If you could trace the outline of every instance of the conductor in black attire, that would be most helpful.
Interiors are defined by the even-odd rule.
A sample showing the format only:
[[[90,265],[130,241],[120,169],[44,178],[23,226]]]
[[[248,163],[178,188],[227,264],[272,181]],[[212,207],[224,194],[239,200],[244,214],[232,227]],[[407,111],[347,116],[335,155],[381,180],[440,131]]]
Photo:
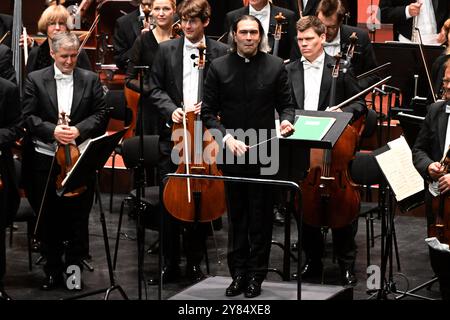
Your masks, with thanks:
[[[160,118],[164,124],[160,129],[160,157],[158,167],[161,180],[165,175],[176,171],[176,164],[172,162],[171,155],[173,144],[171,140],[171,123],[181,123],[183,118],[182,104],[186,107],[187,111],[193,110],[200,112],[200,106],[197,102],[198,71],[194,66],[192,55],[198,56],[198,46],[202,41],[206,46],[206,64],[204,72],[207,72],[210,62],[220,56],[226,54],[228,47],[222,43],[206,38],[203,31],[208,25],[211,13],[210,6],[206,0],[185,0],[178,5],[177,12],[181,20],[181,27],[185,36],[180,38],[159,43],[159,48],[152,65],[152,70],[150,82],[150,102],[158,109]],[[192,282],[201,280],[204,276],[200,266],[205,250],[205,244],[208,224],[181,223],[164,210],[165,218],[165,224],[163,244],[164,250],[164,281],[175,281],[179,277],[180,249],[179,240],[182,227],[184,231],[184,245],[187,263],[186,268],[186,275]]]
[[[260,147],[250,150],[247,139],[260,141],[264,132],[269,138],[275,126],[275,109],[278,113],[281,121],[280,127],[282,134],[288,134],[293,130],[294,110],[287,79],[287,74],[282,59],[266,53],[267,48],[264,30],[258,19],[253,16],[243,15],[232,25],[233,42],[232,46],[233,52],[212,62],[205,83],[204,99],[201,114],[206,127],[220,130],[226,149],[234,155],[232,163],[226,161],[231,158],[227,156],[222,169],[225,175],[254,178],[261,177],[265,172],[259,155],[255,164],[251,161],[252,153],[260,155]],[[260,295],[262,283],[267,273],[270,251],[272,231],[272,211],[273,203],[271,186],[259,184],[233,183],[225,183],[229,221],[228,250],[228,265],[233,281],[226,290],[226,296],[235,296],[244,292],[246,297],[251,298]],[[245,156],[245,164],[240,164],[236,159]],[[238,135],[239,131],[250,134],[246,137]],[[274,159],[279,154],[269,154]],[[263,144],[263,148],[268,146]]]

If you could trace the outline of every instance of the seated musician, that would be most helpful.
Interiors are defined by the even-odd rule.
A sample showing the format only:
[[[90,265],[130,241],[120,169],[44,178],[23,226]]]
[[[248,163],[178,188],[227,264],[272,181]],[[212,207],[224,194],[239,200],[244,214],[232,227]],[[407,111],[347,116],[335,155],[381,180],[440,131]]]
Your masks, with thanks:
[[[61,5],[53,5],[44,10],[38,22],[38,30],[46,35],[47,39],[39,46],[34,46],[30,51],[26,67],[26,72],[29,73],[33,71],[42,69],[52,65],[53,61],[50,51],[51,44],[53,37],[58,33],[65,32],[72,27],[68,23],[69,13],[65,7]],[[77,66],[87,70],[93,70],[86,52],[82,49],[77,60]]]
[[[248,6],[227,13],[225,20],[225,30],[229,30],[233,24],[240,16],[249,14],[258,18],[261,22],[264,28],[265,34],[268,38],[269,46],[273,51],[274,43],[274,34],[275,24],[270,23],[275,20],[275,16],[281,12],[286,19],[286,23],[283,26],[283,32],[286,33],[282,35],[279,46],[279,51],[278,56],[284,59],[288,59],[291,57],[292,49],[295,45],[295,14],[290,10],[272,5],[268,0],[250,0]]]
[[[138,66],[148,66],[151,68],[159,43],[171,39],[172,35],[172,26],[176,9],[175,0],[152,0],[150,7],[151,13],[151,18],[156,23],[153,28],[148,27],[143,29],[141,34],[135,41],[130,53],[130,59],[128,64],[127,73],[126,86],[131,89],[140,92],[138,76],[139,71],[133,67]],[[141,99],[143,99],[142,104],[146,106],[143,110],[143,130],[144,134],[159,134],[159,117],[157,109],[149,104],[148,98],[149,90],[149,78],[150,72],[145,72],[143,84],[144,86],[144,93]]]
[[[330,65],[334,65],[334,59],[327,54],[324,49],[324,44],[326,40],[326,28],[319,18],[311,15],[300,19],[297,23],[297,38],[302,57],[287,66],[293,97],[297,108],[303,110],[326,110],[328,106],[332,79]],[[340,267],[343,285],[353,285],[357,282],[354,272],[354,265],[356,257],[356,244],[354,238],[357,228],[357,219],[351,224],[345,227],[333,230],[333,239],[334,251]],[[303,247],[306,257],[306,262],[302,271],[302,279],[321,276],[323,265],[321,259],[323,255],[323,241],[320,227],[315,227],[303,224]],[[350,69],[347,73],[340,73],[336,85],[336,105],[361,91]],[[353,120],[359,119],[366,111],[366,106],[363,98],[358,98],[341,109],[335,110],[353,113]]]
[[[11,35],[13,24],[13,17],[9,15],[1,13],[0,14],[0,39],[3,38],[3,42],[0,43],[2,43],[9,47],[11,47]],[[7,33],[9,30],[10,34],[8,35]]]
[[[145,20],[144,7],[151,5],[152,0],[138,0],[139,8],[117,19],[114,29],[113,43],[114,49],[114,59],[117,67],[126,72],[128,63],[130,59],[131,49],[137,37],[148,30],[149,26]]]
[[[287,8],[296,13],[296,20],[300,19],[299,12],[299,5],[302,5],[301,12],[302,10],[302,16],[314,15],[316,12],[316,10],[320,0],[273,0],[272,2],[274,5],[282,7]]]
[[[165,125],[160,129],[160,157],[158,167],[162,191],[162,179],[165,175],[176,171],[176,163],[172,162],[171,154],[173,146],[171,139],[171,131],[169,127],[174,123],[181,123],[183,118],[183,103],[188,111],[200,111],[200,106],[197,102],[199,71],[195,68],[192,55],[199,56],[197,47],[202,41],[206,46],[206,54],[207,60],[204,73],[208,71],[209,63],[214,59],[227,53],[228,46],[205,37],[204,30],[208,25],[211,13],[209,3],[205,0],[184,0],[178,7],[177,12],[181,20],[181,27],[185,36],[180,38],[159,43],[159,48],[152,65],[150,84],[151,89],[150,98],[152,105],[156,106]],[[204,276],[200,266],[204,253],[207,231],[209,226],[205,224],[181,223],[169,214],[164,208],[165,219],[164,242],[164,281],[173,281],[179,278],[180,248],[179,240],[182,227],[186,230],[184,234],[184,245],[186,253],[186,275],[192,282],[201,280]]]
[[[416,140],[412,151],[414,165],[418,171],[428,183],[435,182],[427,188],[426,199],[427,226],[435,224],[436,220],[437,212],[433,210],[432,201],[436,201],[436,196],[445,196],[446,208],[447,211],[448,194],[450,187],[450,174],[444,171],[440,161],[447,152],[450,142],[450,126],[448,125],[450,93],[450,61],[445,62],[445,69],[444,76],[442,80],[444,89],[444,100],[430,105],[425,120]],[[430,255],[430,260],[432,268],[439,280],[442,298],[446,300],[450,300],[450,253],[440,251],[430,247],[429,251]],[[448,211],[443,214],[448,216]]]
[[[25,182],[25,189],[32,208],[37,214],[45,196],[37,234],[45,245],[47,259],[44,269],[46,276],[41,288],[45,290],[50,290],[63,284],[63,275],[68,265],[77,265],[82,269],[82,261],[84,253],[84,227],[87,223],[94,196],[94,178],[88,181],[85,191],[74,197],[56,196],[56,179],[61,171],[59,163],[53,162],[57,145],[79,144],[105,133],[108,120],[108,116],[102,88],[96,73],[76,67],[78,51],[80,44],[76,35],[60,31],[52,37],[50,52],[54,62],[51,66],[29,73],[24,86],[23,115],[27,132],[23,155],[23,174],[28,178]],[[63,111],[71,121],[66,125],[59,122]],[[65,253],[65,263],[61,260]]]
[[[11,147],[14,143],[21,135],[21,118],[20,99],[18,89],[15,83],[0,77],[0,174],[0,301],[11,299],[5,291],[3,282],[6,271],[5,228],[12,223],[13,215],[17,210],[20,199],[17,191],[14,162]],[[0,65],[0,74],[3,73],[3,68],[10,68],[12,65],[10,59]]]

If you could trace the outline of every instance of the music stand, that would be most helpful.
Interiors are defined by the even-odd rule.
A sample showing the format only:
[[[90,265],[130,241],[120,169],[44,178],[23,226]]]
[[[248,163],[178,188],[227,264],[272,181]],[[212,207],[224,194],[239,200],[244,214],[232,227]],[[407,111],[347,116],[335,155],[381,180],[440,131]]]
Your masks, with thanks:
[[[300,181],[309,167],[309,152],[311,148],[322,149],[332,149],[346,127],[352,118],[352,114],[344,112],[310,111],[306,110],[296,110],[296,120],[301,116],[305,116],[329,118],[335,118],[336,120],[326,134],[321,140],[313,140],[297,139],[292,136],[280,139],[280,170],[277,176],[278,179],[289,181]],[[286,215],[285,220],[283,270],[284,280],[290,281],[290,223],[291,212],[295,213],[295,194],[291,193],[287,195]],[[299,235],[298,246],[298,265],[301,266],[302,247],[301,238]],[[298,214],[298,218],[297,222],[299,231],[302,229],[302,214]],[[297,273],[298,278],[301,278],[299,267]],[[301,130],[301,128],[296,128],[296,130]]]
[[[98,173],[101,170],[115,148],[122,138],[126,131],[126,129],[110,135],[104,135],[93,139],[88,143],[86,148],[75,164],[71,172],[66,177],[62,183],[62,188],[57,191],[58,197],[85,184],[95,174],[95,192],[98,200],[100,213],[100,220],[102,227],[105,250],[107,261],[110,283],[109,287],[96,290],[68,298],[70,300],[81,298],[105,292],[104,300],[107,300],[111,291],[117,289],[125,300],[128,298],[121,286],[115,283],[111,260],[108,237],[105,219],[105,215],[103,210],[100,192]]]

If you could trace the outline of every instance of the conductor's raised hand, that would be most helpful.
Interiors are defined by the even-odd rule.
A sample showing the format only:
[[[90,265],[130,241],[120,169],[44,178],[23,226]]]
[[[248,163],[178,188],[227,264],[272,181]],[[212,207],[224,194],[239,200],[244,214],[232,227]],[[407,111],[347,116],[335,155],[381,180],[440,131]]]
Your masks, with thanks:
[[[287,120],[283,120],[280,124],[280,132],[283,137],[286,137],[292,135],[295,130],[294,126]]]
[[[244,142],[237,140],[233,137],[231,136],[226,140],[226,144],[228,148],[234,155],[241,156],[245,154],[249,148]]]

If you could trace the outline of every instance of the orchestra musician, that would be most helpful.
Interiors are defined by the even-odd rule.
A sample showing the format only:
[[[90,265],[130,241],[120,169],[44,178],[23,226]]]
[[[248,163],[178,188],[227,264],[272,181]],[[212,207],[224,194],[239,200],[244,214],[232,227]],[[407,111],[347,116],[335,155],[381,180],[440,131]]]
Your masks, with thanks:
[[[0,38],[1,38],[6,35],[7,36],[5,37],[2,43],[8,46],[9,47],[11,47],[11,36],[13,24],[13,17],[9,15],[0,13]],[[7,35],[5,34],[7,34],[8,30],[11,34]]]
[[[249,150],[249,142],[235,134],[233,130],[254,130],[258,138],[263,130],[269,138],[274,128],[274,111],[277,110],[281,121],[280,127],[283,134],[288,134],[293,130],[294,108],[288,84],[286,70],[282,60],[266,53],[268,48],[264,29],[259,19],[249,15],[242,15],[232,25],[233,44],[231,53],[212,62],[205,83],[205,91],[201,114],[206,126],[220,130],[227,150],[236,157],[246,156],[246,164],[224,162],[223,171],[225,175],[254,178],[261,177],[264,172],[258,155],[256,164],[251,162],[251,153],[260,154],[258,149]],[[231,183],[225,185],[229,226],[228,239],[229,243],[227,256],[229,270],[233,280],[225,292],[225,296],[236,296],[242,293],[248,298],[259,296],[261,292],[261,285],[267,273],[271,246],[272,229],[273,187],[261,184]]]
[[[389,23],[393,24],[394,30],[394,39],[403,42],[409,42],[413,41],[413,27],[419,28],[421,33],[424,44],[436,44],[437,36],[443,24],[450,14],[450,2],[446,0],[380,0],[379,4],[381,15],[381,23]],[[417,38],[414,42],[419,42]]]
[[[324,47],[326,40],[326,26],[315,16],[305,16],[297,22],[297,38],[302,57],[287,66],[291,89],[296,107],[302,110],[325,110],[328,106],[332,79],[330,65],[334,65],[334,59],[325,52]],[[355,285],[357,281],[354,272],[354,266],[356,258],[356,244],[354,239],[357,229],[357,219],[353,223],[342,228],[332,230],[334,253],[339,264],[343,285]],[[306,256],[306,261],[302,271],[302,279],[321,277],[323,268],[322,259],[324,248],[321,228],[308,225],[304,223],[302,233],[303,250]],[[360,92],[360,88],[350,69],[349,69],[345,74],[341,72],[336,80],[336,104],[337,104]],[[366,113],[366,106],[363,98],[358,98],[338,111],[353,113],[353,121]]]
[[[197,46],[201,43],[206,44],[206,60],[205,73],[211,61],[227,52],[227,46],[223,44],[205,37],[204,30],[208,25],[211,13],[209,3],[205,0],[185,0],[178,5],[177,12],[181,20],[181,28],[185,36],[160,43],[158,51],[153,62],[150,83],[150,98],[151,104],[157,107],[161,120],[166,124],[160,132],[160,158],[158,166],[161,184],[164,176],[169,173],[175,172],[176,166],[171,159],[172,146],[170,124],[175,123],[181,123],[183,116],[183,104],[187,111],[200,111],[200,106],[197,102],[198,71],[195,67],[192,55],[198,56]],[[180,275],[179,265],[180,253],[179,242],[180,228],[184,228],[184,246],[187,260],[186,269],[186,275],[189,280],[194,281],[201,280],[204,276],[200,266],[205,250],[205,246],[208,224],[181,223],[174,218],[163,208],[165,217],[164,244],[164,281],[175,281]],[[164,187],[161,185],[161,193]]]
[[[44,269],[46,276],[41,288],[43,290],[50,290],[62,285],[63,275],[68,265],[78,265],[82,271],[82,261],[84,253],[84,226],[87,222],[93,202],[94,192],[94,179],[89,180],[85,191],[74,197],[56,196],[56,178],[61,170],[57,163],[53,162],[57,144],[64,145],[73,144],[77,146],[91,138],[97,137],[105,132],[108,120],[108,116],[102,88],[96,73],[76,67],[80,43],[76,35],[69,32],[60,32],[52,36],[50,53],[55,63],[46,68],[29,73],[25,83],[23,105],[23,114],[27,133],[23,154],[23,171],[26,176],[25,189],[32,208],[38,213],[42,201],[44,201],[38,232],[46,248],[46,262]],[[62,111],[69,116],[70,121],[67,126],[58,122]],[[61,260],[65,253],[65,263]],[[75,289],[81,290],[82,286]]]
[[[450,61],[445,62],[445,71],[442,81],[444,89],[444,101],[440,101],[430,105],[425,119],[414,145],[412,152],[414,165],[417,170],[424,178],[426,182],[436,185],[438,190],[437,194],[441,193],[448,200],[448,192],[450,189],[450,174],[443,171],[440,161],[446,153],[450,144],[450,127],[448,124],[449,115],[450,87]],[[429,250],[431,266],[435,274],[439,280],[442,299],[446,300],[450,300],[450,254],[430,247]],[[426,202],[427,225],[429,226],[436,223],[436,212],[432,210],[431,203],[433,199],[432,193],[434,188],[430,186],[425,196]]]
[[[324,50],[329,56],[334,56],[340,52],[345,53],[350,45],[350,36],[355,32],[357,37],[354,54],[350,62],[355,76],[359,75],[372,69],[377,67],[377,63],[374,50],[366,30],[359,28],[343,24],[346,12],[346,8],[341,0],[321,0],[318,5],[316,15],[326,27],[326,41],[324,44]],[[359,80],[359,85],[364,89],[377,82],[379,79],[375,74]]]
[[[38,30],[47,35],[47,39],[39,46],[34,46],[30,51],[26,67],[26,72],[29,73],[53,65],[53,60],[50,54],[51,43],[54,36],[58,33],[65,32],[71,28],[71,27],[68,23],[70,15],[66,8],[61,5],[52,5],[45,9],[38,22]],[[77,66],[87,70],[93,70],[86,52],[82,49],[77,60]]]
[[[318,4],[320,0],[273,0],[272,2],[274,5],[290,9],[291,11],[295,12],[297,21],[300,18],[299,13],[300,13],[299,6],[302,6],[301,10],[302,12],[302,16],[315,15]]]
[[[6,262],[5,231],[6,227],[12,223],[13,217],[17,210],[20,199],[17,190],[17,180],[15,177],[15,167],[11,148],[15,141],[21,137],[21,116],[20,101],[18,89],[15,83],[0,77],[0,170],[0,179],[1,183],[0,192],[0,301],[11,299],[5,291],[3,282],[6,271]]]
[[[227,13],[225,20],[225,30],[229,30],[233,24],[240,16],[249,14],[258,18],[261,22],[268,40],[269,46],[273,51],[274,41],[274,33],[276,21],[275,16],[281,12],[286,19],[282,27],[283,34],[280,40],[279,49],[279,57],[280,57],[286,60],[291,58],[292,50],[295,45],[295,14],[290,10],[272,5],[268,0],[250,0],[248,6]]]
[[[175,0],[152,0],[151,5],[151,14],[155,23],[155,27],[151,30],[148,28],[137,38],[131,50],[127,71],[126,86],[136,92],[140,92],[138,73],[134,66],[148,66],[151,68],[159,43],[169,40],[172,35],[172,26],[176,9]],[[144,134],[158,134],[160,125],[158,112],[154,106],[150,104],[148,97],[149,91],[149,72],[144,73],[144,93],[141,97],[143,106],[147,106],[142,110],[143,116],[143,130]]]
[[[139,7],[135,10],[117,19],[114,29],[113,43],[114,49],[114,59],[117,67],[125,72],[130,58],[131,49],[137,37],[147,30],[149,26],[145,24],[144,6],[151,6],[151,0],[138,0]]]

